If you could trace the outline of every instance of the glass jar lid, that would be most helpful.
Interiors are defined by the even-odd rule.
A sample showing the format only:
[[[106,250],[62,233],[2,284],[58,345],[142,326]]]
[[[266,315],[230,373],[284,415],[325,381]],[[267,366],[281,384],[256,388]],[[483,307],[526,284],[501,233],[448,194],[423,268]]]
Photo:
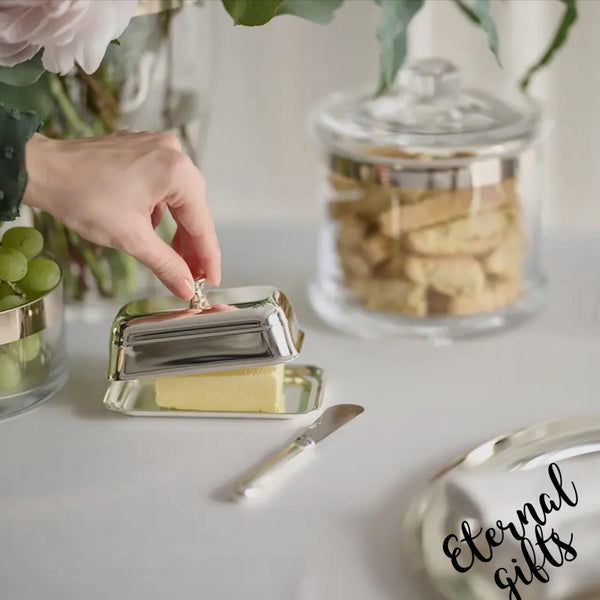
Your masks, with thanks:
[[[315,108],[309,120],[312,131],[319,142],[332,152],[363,159],[370,155],[376,155],[378,160],[416,159],[514,155],[530,145],[540,135],[541,113],[539,105],[526,96],[517,94],[509,102],[478,89],[461,88],[460,72],[451,62],[436,57],[412,62],[400,72],[392,91],[378,97],[365,93],[336,93],[326,98]]]

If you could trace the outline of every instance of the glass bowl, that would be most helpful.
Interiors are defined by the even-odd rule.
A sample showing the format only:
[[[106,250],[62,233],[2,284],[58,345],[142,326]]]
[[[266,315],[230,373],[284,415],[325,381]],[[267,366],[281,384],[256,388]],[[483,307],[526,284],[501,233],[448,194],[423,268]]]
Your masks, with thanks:
[[[42,296],[21,306],[0,312],[0,420],[17,414],[38,405],[48,399],[62,387],[67,377],[64,331],[63,288],[62,279],[57,286]]]

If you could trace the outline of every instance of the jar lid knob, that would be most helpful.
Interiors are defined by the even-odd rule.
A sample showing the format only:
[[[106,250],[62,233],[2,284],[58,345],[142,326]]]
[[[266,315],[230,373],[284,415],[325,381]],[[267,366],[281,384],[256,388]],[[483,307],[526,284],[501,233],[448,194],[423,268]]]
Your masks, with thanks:
[[[457,98],[460,88],[460,73],[457,67],[451,62],[441,58],[428,58],[415,61],[400,71],[398,78],[398,82],[402,88],[420,100],[444,98]]]

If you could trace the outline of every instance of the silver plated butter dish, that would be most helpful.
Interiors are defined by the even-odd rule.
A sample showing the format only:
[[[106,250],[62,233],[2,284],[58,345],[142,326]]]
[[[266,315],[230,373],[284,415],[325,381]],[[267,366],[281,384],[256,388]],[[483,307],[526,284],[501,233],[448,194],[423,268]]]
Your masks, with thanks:
[[[107,391],[104,398],[105,407],[113,411],[132,416],[157,417],[244,418],[257,419],[286,419],[309,413],[318,409],[322,405],[323,389],[323,373],[321,369],[313,366],[295,365],[286,365],[284,379],[284,398],[283,409],[279,412],[221,411],[192,411],[165,409],[158,406],[155,400],[154,384],[152,380],[144,380],[112,382]]]
[[[300,355],[305,334],[298,324],[290,301],[282,291],[270,286],[254,286],[204,291],[203,279],[196,282],[196,294],[189,303],[172,296],[146,298],[131,302],[121,308],[113,322],[110,343],[109,384],[103,402],[107,409],[134,416],[287,418],[313,411],[321,405],[323,392],[323,372],[318,367],[289,364]],[[233,377],[240,377],[237,389],[229,388],[229,400],[219,399],[219,385],[207,388],[198,383],[198,387],[176,388],[180,376],[200,374],[222,374],[234,370]],[[256,387],[256,380],[252,375],[253,368],[281,365],[276,386]],[[165,402],[156,402],[166,388],[173,395],[175,408],[165,408]],[[182,393],[193,400],[183,404],[176,402]],[[277,402],[269,403],[268,396],[277,390]]]
[[[205,295],[201,283],[196,298],[189,304],[173,296],[141,299],[129,303],[121,309],[114,320],[111,334],[109,376],[110,380],[129,380],[263,366],[285,363],[297,358],[302,346],[304,335],[298,324],[290,302],[283,292],[273,287],[257,286],[209,290]]]

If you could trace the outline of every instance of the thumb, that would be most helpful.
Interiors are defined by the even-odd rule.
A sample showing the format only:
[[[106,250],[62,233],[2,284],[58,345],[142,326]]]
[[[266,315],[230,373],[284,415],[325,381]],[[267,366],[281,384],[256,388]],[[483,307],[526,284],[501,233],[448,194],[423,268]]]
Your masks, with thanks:
[[[172,293],[185,300],[191,299],[194,293],[194,281],[191,271],[184,259],[164,241],[160,237],[154,230],[148,227],[138,234],[135,247],[125,250],[151,270]]]

